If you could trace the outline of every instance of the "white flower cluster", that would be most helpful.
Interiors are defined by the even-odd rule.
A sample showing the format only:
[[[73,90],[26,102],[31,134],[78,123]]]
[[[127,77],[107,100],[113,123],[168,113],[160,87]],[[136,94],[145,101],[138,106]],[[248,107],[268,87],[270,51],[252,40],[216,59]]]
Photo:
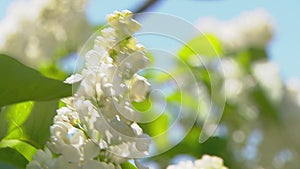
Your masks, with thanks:
[[[221,77],[224,73],[224,82],[222,87],[225,92],[225,94],[227,101],[232,103],[241,102],[242,97],[247,93],[247,91],[251,86],[254,82],[251,83],[251,79],[246,73],[240,65],[234,59],[230,58],[222,58],[220,64],[218,64],[218,72]]]
[[[106,28],[101,31],[101,36],[97,36],[93,48],[85,54],[85,67],[80,74],[76,74],[66,79],[65,83],[75,84],[79,84],[76,92],[73,97],[62,100],[68,105],[57,110],[57,114],[54,119],[54,123],[51,127],[51,139],[45,151],[39,150],[37,154],[33,157],[33,161],[26,168],[33,169],[37,168],[48,169],[70,168],[95,169],[103,168],[108,169],[121,168],[120,164],[126,162],[127,160],[145,157],[148,153],[150,138],[144,134],[142,130],[136,122],[139,118],[139,113],[132,107],[131,102],[139,102],[144,100],[150,89],[150,85],[145,78],[137,74],[138,71],[146,66],[150,62],[146,56],[144,47],[136,41],[132,34],[137,31],[140,27],[139,23],[132,19],[132,13],[126,10],[121,12],[116,12],[108,16],[108,22],[110,27]],[[51,155],[54,154],[55,158]]]
[[[300,79],[293,77],[295,78],[292,78],[288,80],[286,85],[287,91],[287,92],[296,104],[296,106],[297,104],[299,108],[300,106]]]
[[[280,76],[279,67],[276,63],[269,61],[258,61],[260,62],[256,62],[252,65],[252,69],[253,75],[258,84],[262,87],[267,96],[273,103],[280,104],[281,101],[284,94],[284,85],[282,81]]]
[[[217,65],[219,75],[222,76],[224,73],[224,79],[225,83],[223,84],[223,88],[225,91],[226,98],[228,102],[238,104],[245,106],[245,102],[246,103],[250,104],[249,98],[250,93],[253,92],[253,88],[258,85],[262,88],[268,98],[274,103],[278,104],[282,98],[284,93],[284,85],[280,77],[279,68],[277,64],[271,61],[263,60],[256,61],[251,64],[251,74],[246,72],[237,61],[232,58],[226,58],[222,58],[220,64]]]
[[[227,21],[219,21],[213,18],[206,18],[199,21],[197,25],[200,31],[205,32],[212,33],[216,35],[222,42],[224,46],[225,51],[238,51],[249,48],[264,48],[272,38],[274,30],[274,25],[272,19],[266,11],[262,9],[256,9],[256,10],[243,13],[237,18]]]
[[[66,0],[62,1],[58,0],[31,0],[27,1],[18,0],[11,4],[4,19],[0,23],[0,51],[9,54],[25,64],[36,67],[43,63],[51,61],[53,57],[62,51],[76,51],[79,46],[84,43],[92,32],[92,28],[88,23],[86,19],[84,10],[87,0],[79,0],[75,1],[71,0]]]
[[[224,166],[223,161],[221,158],[214,156],[204,155],[202,158],[193,162],[191,161],[182,161],[178,163],[180,164],[175,165],[171,165],[166,168],[169,169],[226,169],[228,168]]]

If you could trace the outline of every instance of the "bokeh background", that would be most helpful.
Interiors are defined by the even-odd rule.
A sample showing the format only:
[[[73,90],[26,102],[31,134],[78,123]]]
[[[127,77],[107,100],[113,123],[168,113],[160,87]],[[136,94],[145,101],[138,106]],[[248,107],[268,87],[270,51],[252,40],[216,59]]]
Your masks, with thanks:
[[[145,132],[153,136],[163,133],[174,121],[173,115],[177,113],[179,104],[184,107],[182,113],[199,112],[197,121],[181,142],[170,150],[154,157],[144,159],[143,163],[154,168],[163,168],[171,163],[177,163],[181,160],[199,159],[203,154],[216,155],[222,157],[227,167],[234,169],[271,169],[297,169],[300,164],[300,135],[298,131],[300,116],[300,71],[298,67],[300,60],[300,55],[298,51],[300,23],[297,18],[300,14],[300,1],[295,0],[274,2],[269,0],[242,1],[238,0],[126,0],[119,1],[97,0],[68,0],[62,1],[54,0],[42,1],[34,0],[30,1],[0,0],[0,52],[11,55],[21,62],[39,71],[46,76],[62,80],[74,71],[74,66],[80,49],[93,32],[105,25],[105,16],[115,10],[129,9],[134,12],[158,12],[178,17],[194,25],[202,34],[196,35],[188,45],[195,51],[191,51],[185,46],[172,45],[154,38],[138,39],[147,47],[159,47],[176,54],[181,61],[173,65],[178,72],[182,72],[181,62],[185,63],[192,72],[202,93],[201,101],[197,103],[189,93],[181,93],[169,86],[171,79],[164,76],[155,76],[150,72],[144,74],[154,83],[162,85],[162,90],[169,90],[166,99],[169,105],[166,110],[165,115],[150,124],[141,124]],[[208,114],[212,112],[211,106],[219,109],[216,120],[212,120],[211,125],[219,124],[218,128],[210,138],[203,143],[199,144],[199,136],[205,132],[204,127]],[[162,149],[172,142],[178,135],[170,133],[165,139],[157,141],[157,149]],[[185,82],[184,88],[195,88],[193,80],[179,73],[178,78]],[[185,126],[193,116],[185,115],[178,126],[178,133],[183,132]],[[140,110],[147,109],[148,103],[134,105]],[[146,17],[136,17],[139,21],[146,24],[150,19]],[[197,63],[197,57],[204,58],[205,65]],[[151,55],[154,63],[157,56],[154,51]],[[223,116],[218,120],[221,111]],[[216,94],[210,94],[213,89]]]
[[[300,73],[298,68],[299,58],[299,54],[297,51],[297,41],[300,37],[298,30],[300,30],[300,23],[295,19],[299,15],[300,5],[298,0],[291,0],[287,2],[279,1],[281,2],[274,2],[267,0],[242,1],[236,0],[181,0],[177,1],[173,0],[161,0],[152,6],[146,11],[157,12],[161,12],[174,15],[182,18],[192,23],[196,23],[200,19],[206,17],[214,17],[220,20],[229,20],[239,15],[244,11],[252,10],[258,8],[262,8],[268,12],[273,17],[275,24],[275,35],[268,50],[270,51],[270,58],[280,65],[280,75],[286,80],[292,77],[299,77]],[[144,4],[147,0],[125,0],[121,2],[117,1],[112,2],[105,0],[89,0],[87,4],[85,12],[89,23],[96,25],[103,24],[105,21],[105,16],[115,10],[127,9],[132,10],[137,9]],[[0,19],[4,18],[9,5],[13,3],[16,0],[0,0]]]

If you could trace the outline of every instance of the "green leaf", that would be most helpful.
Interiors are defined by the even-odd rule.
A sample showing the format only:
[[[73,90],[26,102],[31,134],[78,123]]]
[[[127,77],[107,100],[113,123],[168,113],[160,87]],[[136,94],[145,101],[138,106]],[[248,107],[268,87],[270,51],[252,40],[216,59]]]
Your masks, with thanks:
[[[198,58],[191,58],[194,57],[197,55],[211,57],[217,57],[221,55],[222,55],[222,47],[221,43],[214,35],[210,34],[204,34],[200,36],[193,39],[186,44],[178,53],[179,57],[185,61],[190,61]]]
[[[50,127],[53,121],[53,118],[56,113],[55,110],[57,109],[58,103],[57,99],[52,101],[42,102],[27,102],[14,105],[6,107],[0,115],[6,117],[0,120],[1,123],[7,123],[7,127],[8,131],[6,131],[7,135],[4,139],[7,140],[21,140],[27,143],[32,145],[37,148],[42,148],[50,136]],[[3,130],[1,127],[0,131],[2,131]]]
[[[62,80],[66,79],[67,75],[66,73],[59,69],[55,63],[51,63],[51,64],[44,65],[39,68],[40,73],[44,76],[50,78],[58,80]]]
[[[27,139],[38,148],[42,148],[50,137],[50,127],[53,123],[53,117],[54,117],[56,113],[56,109],[58,108],[58,100],[52,100],[54,101],[40,102],[36,102],[30,115],[26,122],[24,123],[23,127],[24,131],[27,135]]]
[[[140,112],[145,112],[151,109],[152,105],[151,101],[148,96],[144,101],[140,102],[131,102],[134,108]]]
[[[31,145],[25,142],[18,140],[2,140],[0,143],[0,148],[4,148],[7,147],[12,148],[16,150],[21,154],[29,161],[31,161],[34,154],[36,153],[37,149]]]
[[[0,140],[6,136],[8,129],[8,123],[5,118],[5,114],[0,111]]]
[[[261,49],[249,48],[251,49],[247,49],[235,55],[233,55],[238,63],[240,63],[242,67],[246,70],[246,72],[250,73],[251,71],[251,67],[252,63],[258,60],[266,59],[268,58],[267,53],[265,49]]]
[[[196,98],[194,98],[187,93],[185,93],[181,91],[176,91],[171,94],[167,96],[167,101],[171,103],[173,102],[188,107],[186,108],[191,108],[196,110],[198,105],[200,104],[194,99]]]
[[[168,130],[169,124],[169,119],[167,113],[162,113],[158,118],[153,121],[149,123],[141,123],[140,125],[145,131],[145,133],[149,134],[153,139],[153,140],[158,147],[159,148],[163,148],[169,144],[168,140],[168,136],[166,132]]]
[[[169,165],[171,159],[175,157],[176,155],[181,154],[188,154],[198,158],[199,157],[201,157],[201,145],[198,141],[201,131],[200,127],[196,126],[194,126],[189,132],[187,135],[181,142],[171,149],[163,153],[156,156],[152,157],[152,161],[153,160],[157,162],[163,166]]]
[[[32,102],[25,102],[21,103],[9,106],[6,106],[3,110],[0,115],[0,125],[4,127],[1,127],[0,130],[0,139],[1,141],[4,137],[8,137],[10,135],[14,135],[15,138],[20,137],[23,133],[22,129],[20,127],[26,120],[30,114],[31,111],[34,103]]]
[[[276,104],[275,104],[268,98],[266,94],[263,90],[261,86],[259,86],[259,85],[255,87],[251,93],[250,97],[252,97],[253,101],[253,102],[257,104],[257,108],[259,109],[261,113],[260,114],[264,120],[265,119],[269,120],[271,119],[275,121],[275,122],[279,122],[280,120],[280,116],[279,118],[280,112],[278,111],[278,107],[276,107]]]
[[[137,169],[137,167],[136,167],[132,164],[129,162],[124,162],[126,163],[122,163],[121,166],[122,169]]]
[[[26,166],[28,162],[29,161],[18,152],[15,150],[11,148],[0,148],[0,168],[3,169],[24,169]]]
[[[0,75],[2,79],[0,85],[0,107],[6,105],[10,104],[29,100],[40,101],[44,101],[56,99],[64,97],[71,96],[72,94],[72,85],[66,84],[60,81],[48,78],[43,76],[37,71],[22,64],[16,60],[4,54],[0,54]]]

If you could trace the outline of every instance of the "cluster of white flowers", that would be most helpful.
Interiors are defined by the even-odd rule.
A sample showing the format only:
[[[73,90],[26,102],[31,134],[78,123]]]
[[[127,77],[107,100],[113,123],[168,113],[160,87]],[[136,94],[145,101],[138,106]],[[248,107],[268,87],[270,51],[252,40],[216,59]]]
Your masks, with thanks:
[[[227,58],[222,58],[220,64],[217,65],[218,73],[220,76],[224,75],[224,82],[222,87],[224,89],[227,101],[231,103],[237,103],[243,105],[242,102],[246,103],[247,101],[249,104],[249,100],[246,99],[249,98],[249,94],[256,85],[260,85],[270,100],[275,103],[279,103],[283,96],[284,86],[280,76],[279,69],[278,65],[271,61],[264,60],[256,61],[251,64],[251,74],[246,72],[236,60],[232,58],[226,57]]]
[[[191,161],[182,161],[180,162],[176,165],[171,165],[166,168],[168,169],[226,169],[228,168],[224,166],[223,161],[221,158],[214,156],[204,155],[202,158],[193,162]]]
[[[148,155],[148,151],[151,140],[143,131],[136,122],[139,120],[140,114],[132,107],[131,102],[139,102],[144,100],[150,89],[150,85],[145,78],[137,74],[139,70],[146,67],[149,61],[145,54],[145,50],[143,46],[136,41],[132,34],[137,31],[140,27],[139,23],[132,19],[132,13],[126,10],[121,12],[115,12],[107,17],[109,27],[102,30],[101,35],[96,37],[94,47],[85,54],[85,67],[79,74],[75,74],[65,80],[66,83],[77,84],[77,90],[73,97],[63,100],[67,106],[57,110],[57,114],[54,119],[54,123],[51,127],[51,138],[45,151],[39,150],[27,167],[28,169],[39,168],[47,169],[72,168],[72,169],[79,168],[88,169],[105,168],[110,169],[121,168],[119,165],[131,159],[141,158]]]
[[[249,89],[253,86],[253,79],[248,75],[246,73],[243,69],[240,64],[236,62],[233,58],[222,58],[220,63],[219,63],[217,67],[218,73],[220,76],[224,75],[224,82],[222,88],[224,90],[226,98],[228,102],[233,103],[241,102],[241,100],[245,95]]]
[[[277,64],[271,61],[258,61],[260,62],[255,62],[252,66],[252,70],[254,78],[255,78],[258,83],[262,88],[266,94],[269,99],[274,103],[278,104],[281,102],[284,92],[284,86],[280,76],[279,67]]]
[[[296,78],[292,78],[288,80],[286,85],[287,91],[291,97],[298,106],[299,108],[300,106],[300,79]]]
[[[271,18],[265,10],[261,9],[256,9],[256,10],[243,13],[237,18],[227,21],[219,21],[214,18],[208,18],[202,19],[198,22],[197,26],[201,32],[207,32],[215,34],[222,42],[224,46],[225,51],[231,52],[232,51],[237,51],[249,48],[262,48],[266,47],[268,43],[271,39],[273,35],[274,30],[274,26],[273,22]]]
[[[75,1],[71,0],[66,0],[62,1],[58,0],[31,0],[27,1],[18,0],[11,4],[4,19],[0,23],[0,50],[2,53],[6,53],[14,57],[20,61],[30,66],[36,67],[43,63],[48,63],[57,54],[61,51],[76,51],[79,46],[84,43],[92,32],[92,28],[88,23],[86,19],[84,10],[87,0],[79,0]]]

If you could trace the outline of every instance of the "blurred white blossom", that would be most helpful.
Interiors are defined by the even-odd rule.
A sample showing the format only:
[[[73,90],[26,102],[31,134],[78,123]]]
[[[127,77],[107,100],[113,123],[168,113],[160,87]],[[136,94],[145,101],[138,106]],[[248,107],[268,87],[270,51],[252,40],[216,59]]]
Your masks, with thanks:
[[[260,86],[262,87],[269,99],[275,103],[279,103],[282,99],[284,90],[283,89],[283,83],[280,76],[279,72],[279,68],[277,64],[273,62],[269,61],[258,61],[260,62],[255,62],[252,66],[253,75]]]
[[[219,21],[214,18],[205,18],[198,21],[197,26],[200,31],[206,33],[212,33],[216,35],[220,39],[223,44],[225,51],[229,52],[234,51],[239,51],[244,49],[253,48],[258,48],[262,49],[266,47],[270,40],[272,39],[274,31],[274,24],[272,19],[266,11],[262,9],[258,9],[242,13],[239,17],[233,19],[228,21]]]
[[[194,161],[181,161],[176,165],[171,165],[166,168],[168,169],[226,169],[228,168],[224,166],[223,161],[221,158],[214,156],[204,155],[202,158],[193,162]]]
[[[39,168],[48,169],[66,168],[71,168],[94,169],[99,168],[112,169],[116,168],[121,169],[120,164],[134,158],[135,159],[145,157],[148,153],[149,145],[151,140],[143,131],[136,122],[139,118],[139,112],[135,111],[131,104],[131,100],[136,101],[143,101],[150,89],[150,85],[144,77],[137,75],[137,71],[147,66],[149,61],[145,54],[144,48],[135,39],[132,35],[140,26],[136,21],[132,19],[132,13],[126,10],[121,12],[115,12],[108,16],[108,22],[110,27],[102,30],[101,35],[96,38],[94,47],[85,54],[85,66],[82,71],[67,78],[65,82],[72,84],[78,83],[79,85],[77,90],[73,97],[63,100],[67,106],[57,110],[57,114],[54,119],[54,123],[51,127],[51,138],[45,151],[39,150],[34,157],[32,162],[27,166],[28,169]],[[128,60],[133,54],[134,58]],[[51,156],[55,153],[55,157]]]
[[[232,102],[236,102],[240,101],[242,93],[247,89],[248,85],[246,81],[247,76],[245,76],[245,73],[241,66],[233,59],[229,58],[223,58],[218,66],[218,71],[220,75],[224,74],[224,81],[225,81],[222,87],[225,92],[225,94],[227,101]]]
[[[292,78],[288,80],[286,84],[287,91],[292,98],[295,103],[300,107],[300,79],[296,78]]]
[[[51,61],[53,58],[58,56],[65,52],[75,52],[87,39],[92,32],[92,28],[88,23],[84,11],[87,0],[79,0],[75,1],[71,0],[66,0],[62,1],[56,0],[15,0],[8,9],[6,16],[0,23],[0,50],[2,53],[6,53],[14,57],[20,61],[30,66],[37,67],[44,63]]]

